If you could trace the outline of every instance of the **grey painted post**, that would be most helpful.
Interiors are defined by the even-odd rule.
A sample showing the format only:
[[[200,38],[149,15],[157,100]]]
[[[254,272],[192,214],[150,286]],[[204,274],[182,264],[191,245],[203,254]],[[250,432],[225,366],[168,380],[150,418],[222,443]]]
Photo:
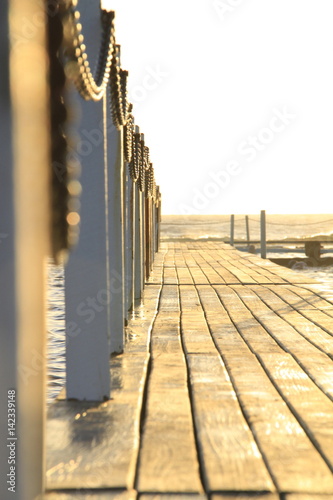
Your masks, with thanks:
[[[108,209],[106,201],[106,195],[108,183],[108,174],[106,162],[105,137],[107,106],[106,95],[102,101],[96,102],[82,100],[75,91],[73,99],[78,100],[82,117],[79,129],[81,140],[76,148],[82,167],[81,182],[82,186],[80,235],[78,244],[72,252],[65,270],[66,335],[67,345],[66,353],[67,397],[82,400],[102,400],[110,395],[109,344],[109,320],[110,288],[108,245],[107,231],[108,227]],[[94,1],[82,8],[81,17],[85,34],[89,41],[88,48],[90,54],[98,53],[100,25],[100,14]]]
[[[142,262],[142,240],[141,236],[142,226],[142,194],[139,189],[136,182],[134,187],[135,195],[135,240],[134,263],[135,268],[134,273],[134,296],[135,300],[141,299],[142,285],[142,275],[143,271]]]
[[[140,236],[142,253],[141,256],[141,265],[142,269],[141,280],[141,291],[143,291],[145,285],[146,267],[147,252],[146,251],[145,238],[146,230],[145,226],[146,224],[145,193],[140,191],[141,203],[141,209],[142,213],[140,229]]]
[[[22,33],[22,25],[32,23],[33,16],[43,19],[44,9],[37,0],[26,2],[0,2],[0,60],[1,68],[0,105],[1,112],[0,119],[1,148],[0,165],[0,326],[1,334],[0,371],[1,402],[0,423],[2,450],[0,454],[0,499],[16,498],[30,500],[44,492],[45,467],[44,462],[45,392],[45,348],[46,336],[45,313],[45,261],[48,253],[49,231],[48,221],[49,213],[49,161],[47,63],[43,23],[38,22],[27,39]],[[8,425],[7,414],[16,415],[15,426]],[[9,451],[15,452],[15,464],[8,464]],[[10,465],[15,468],[9,477]],[[7,405],[7,401],[15,404],[15,414],[13,405]]]
[[[234,246],[234,215],[231,215],[230,222],[230,245],[233,246]]]
[[[154,201],[152,196],[150,199],[150,250],[151,254],[150,265],[150,272],[152,271],[153,267],[155,248],[155,240],[154,236],[155,232],[154,217]]]
[[[124,220],[123,213],[123,170],[124,166],[123,149],[123,129],[117,130],[111,125],[108,129],[107,137],[108,163],[108,199],[109,221],[109,263],[111,300],[110,305],[110,315],[111,319],[110,336],[110,353],[122,352],[124,345],[124,326],[125,312],[124,304],[125,300],[124,281],[124,233],[123,224]]]
[[[133,215],[133,204],[134,184],[132,179],[128,172],[127,164],[125,165],[127,178],[126,185],[126,218],[125,229],[126,257],[125,261],[126,267],[125,267],[126,301],[126,306],[127,312],[131,309],[133,302],[133,249],[133,224],[134,220]]]
[[[246,235],[248,247],[250,244],[250,236],[249,223],[249,219],[247,214],[245,217],[246,231]]]
[[[262,210],[260,216],[260,225],[261,245],[261,258],[266,259],[266,214],[265,210]]]
[[[157,234],[156,215],[156,209],[155,200],[153,200],[152,207],[152,229],[153,247],[153,260],[157,250],[156,249],[156,245],[157,241],[156,240]]]
[[[82,186],[81,205],[81,219],[79,243],[72,252],[65,270],[66,337],[67,341],[66,351],[67,397],[82,400],[102,400],[110,395],[109,348],[109,318],[110,286],[108,274],[107,206],[105,193],[107,188],[107,170],[104,160],[103,139],[99,145],[91,146],[90,154],[86,156],[81,156],[82,169],[81,182]],[[103,102],[87,102],[81,101],[82,120],[80,129],[94,132],[99,131],[103,138]]]

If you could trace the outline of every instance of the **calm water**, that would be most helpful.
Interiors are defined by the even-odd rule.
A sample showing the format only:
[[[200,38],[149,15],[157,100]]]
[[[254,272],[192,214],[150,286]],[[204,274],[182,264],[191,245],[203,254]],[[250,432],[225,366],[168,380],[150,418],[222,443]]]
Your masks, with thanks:
[[[48,316],[48,371],[49,375],[48,392],[48,402],[50,403],[58,394],[65,382],[65,338],[64,275],[62,266],[49,265]],[[283,245],[287,252],[282,255],[291,258],[297,256],[304,256],[302,240],[309,237],[329,242],[324,245],[325,255],[333,255],[333,215],[267,215],[267,240],[299,239],[299,245]],[[228,241],[230,233],[230,216],[189,216],[184,215],[180,216],[163,216],[161,238],[190,238],[199,239],[216,238]],[[333,266],[323,268],[314,268],[302,269],[302,273],[317,279],[321,282],[324,289],[332,290]],[[246,240],[245,216],[239,215],[235,217],[235,240]],[[250,240],[260,240],[260,229],[259,216],[251,215],[249,219],[250,223]],[[268,257],[277,256],[281,257],[283,249],[275,245],[270,250],[268,246]]]

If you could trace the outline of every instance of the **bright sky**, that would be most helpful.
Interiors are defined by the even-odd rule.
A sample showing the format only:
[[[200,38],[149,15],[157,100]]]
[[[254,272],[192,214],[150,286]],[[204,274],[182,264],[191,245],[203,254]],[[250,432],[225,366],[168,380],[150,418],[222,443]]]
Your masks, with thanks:
[[[116,38],[122,49],[122,67],[129,70],[130,99],[134,104],[135,118],[149,146],[157,180],[161,187],[163,214],[201,214],[258,213],[262,208],[271,213],[332,213],[333,165],[333,74],[332,65],[333,57],[333,0],[178,0],[107,0],[112,9],[116,11]]]

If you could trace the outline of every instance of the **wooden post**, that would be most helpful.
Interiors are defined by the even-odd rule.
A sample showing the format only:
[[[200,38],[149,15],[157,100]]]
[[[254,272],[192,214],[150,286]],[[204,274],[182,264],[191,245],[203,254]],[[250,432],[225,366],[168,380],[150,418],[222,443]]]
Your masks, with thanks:
[[[248,247],[250,246],[250,236],[249,223],[249,219],[247,214],[245,217],[246,233],[246,235]]]
[[[260,225],[261,245],[261,258],[266,259],[266,214],[265,210],[262,210],[260,216]]]
[[[230,245],[233,246],[234,246],[234,216],[232,213],[230,220]]]
[[[1,148],[0,167],[0,307],[1,328],[0,375],[1,401],[0,424],[2,451],[0,455],[0,497],[4,499],[15,498],[30,500],[44,493],[45,467],[44,454],[46,354],[45,349],[46,335],[45,312],[46,290],[46,258],[49,252],[49,192],[50,188],[49,107],[47,55],[43,6],[36,0],[25,2],[13,1],[0,3],[0,58],[1,70],[0,103],[1,112],[0,119]],[[8,426],[7,401],[15,405],[15,426]],[[25,38],[22,32],[22,24],[34,26],[31,36]],[[11,450],[15,455],[15,463],[9,464],[8,459]],[[34,16],[42,21],[33,24]],[[9,477],[10,465],[15,468]]]
[[[74,91],[73,98],[81,109],[81,118],[79,132],[81,140],[76,149],[82,165],[81,183],[82,189],[80,214],[81,218],[79,243],[72,252],[65,270],[66,336],[67,344],[66,361],[67,383],[67,397],[82,400],[102,400],[110,396],[109,343],[110,298],[111,288],[109,272],[109,241],[107,232],[109,224],[107,200],[108,180],[106,130],[108,109],[106,96],[99,102],[85,101]],[[89,40],[88,50],[92,53],[98,53],[99,43],[100,15],[92,1],[81,11],[81,19]]]

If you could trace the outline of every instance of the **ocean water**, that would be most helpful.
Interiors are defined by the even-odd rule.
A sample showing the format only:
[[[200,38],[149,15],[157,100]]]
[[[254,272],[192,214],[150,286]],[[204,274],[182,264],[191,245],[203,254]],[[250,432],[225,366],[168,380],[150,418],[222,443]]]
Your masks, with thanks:
[[[267,240],[281,240],[283,244],[268,245],[268,257],[304,257],[304,240],[309,238],[325,241],[323,251],[325,256],[333,256],[333,215],[266,215],[266,230]],[[48,285],[48,388],[47,399],[49,404],[55,399],[65,382],[65,315],[64,292],[64,271],[62,267],[49,264]],[[215,239],[228,241],[230,236],[230,216],[224,215],[203,216],[189,215],[178,215],[162,217],[161,238],[165,240],[172,238],[187,239]],[[305,273],[321,282],[323,289],[333,291],[333,266],[323,267],[302,269],[301,273]],[[235,240],[246,241],[245,215],[235,215]],[[249,215],[250,237],[251,241],[260,239],[260,219],[258,215]],[[288,244],[288,239],[297,240],[297,244]],[[241,242],[237,247],[246,249]],[[260,251],[258,243],[256,252]]]

